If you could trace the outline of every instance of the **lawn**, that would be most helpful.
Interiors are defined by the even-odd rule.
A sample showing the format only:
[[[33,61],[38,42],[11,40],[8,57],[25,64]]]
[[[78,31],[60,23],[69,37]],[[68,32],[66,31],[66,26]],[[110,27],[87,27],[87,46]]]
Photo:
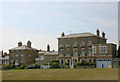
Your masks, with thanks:
[[[34,69],[24,70],[26,69],[22,70],[12,70],[2,71],[2,79],[5,80],[117,80],[118,78],[118,70],[117,68],[113,68],[101,69],[93,68],[91,69]]]

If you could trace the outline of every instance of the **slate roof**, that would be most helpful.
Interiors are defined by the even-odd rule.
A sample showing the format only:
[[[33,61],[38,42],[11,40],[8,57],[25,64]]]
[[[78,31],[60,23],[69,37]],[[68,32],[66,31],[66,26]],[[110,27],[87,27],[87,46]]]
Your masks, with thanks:
[[[8,50],[25,50],[23,49],[32,50],[37,50],[37,49],[30,47],[32,48],[30,48],[25,45],[23,45],[19,47],[16,47]]]
[[[86,33],[76,33],[63,36],[65,37],[60,37],[57,39],[62,38],[70,38],[81,37],[85,37],[94,36],[102,38],[101,37],[96,35],[89,32],[84,32]],[[103,39],[107,39],[105,38],[103,38]]]

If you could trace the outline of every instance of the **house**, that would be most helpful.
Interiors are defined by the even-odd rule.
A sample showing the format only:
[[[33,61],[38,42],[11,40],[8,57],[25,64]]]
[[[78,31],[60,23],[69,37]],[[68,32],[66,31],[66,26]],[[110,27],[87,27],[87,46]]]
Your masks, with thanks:
[[[37,57],[37,53],[38,53],[37,49],[31,47],[31,43],[32,44],[29,40],[27,43],[27,45],[22,45],[22,42],[18,42],[18,47],[17,47],[10,49],[9,48],[9,53],[10,57],[9,60],[11,64],[20,65],[26,65],[30,64],[35,63],[35,58]]]
[[[40,64],[40,65],[44,64],[48,64],[53,60],[58,60],[59,59],[58,56],[58,51],[52,50],[54,51],[50,51],[50,47],[51,46],[47,45],[47,51],[40,50],[38,53],[38,58],[36,58],[36,62]]]
[[[2,65],[5,64],[9,64],[9,54],[8,54],[5,52],[3,52],[3,49],[0,53],[0,69],[2,69]]]
[[[116,54],[116,44],[111,43],[107,43],[107,37],[106,39],[105,34],[103,31],[102,36],[100,36],[100,32],[98,28],[96,32],[97,33],[96,35],[92,33],[88,32],[82,33],[78,33],[66,35],[65,36],[64,32],[60,35],[62,36],[58,38],[58,52],[60,65],[64,65],[66,63],[64,62],[69,62],[69,65],[72,69],[75,64],[76,66],[76,63],[81,62],[83,60],[90,61],[88,62],[93,62],[95,63],[97,68],[108,68],[112,66],[112,56],[113,58]]]

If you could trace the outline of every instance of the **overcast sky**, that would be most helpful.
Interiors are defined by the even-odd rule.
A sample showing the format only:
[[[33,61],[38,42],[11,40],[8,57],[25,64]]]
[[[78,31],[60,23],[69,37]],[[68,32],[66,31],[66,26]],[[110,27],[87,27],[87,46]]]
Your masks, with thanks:
[[[117,2],[69,2],[35,2],[27,3],[29,2],[14,3],[10,2],[12,3],[2,3],[1,6],[2,4],[1,8],[2,12],[0,13],[2,17],[2,20],[0,20],[2,26],[0,28],[1,33],[0,36],[3,38],[0,38],[1,44],[3,46],[0,46],[1,48],[2,49],[8,52],[8,49],[15,47],[17,47],[18,42],[20,41],[24,44],[26,45],[26,44],[29,39],[32,43],[32,47],[39,49],[47,50],[46,49],[47,44],[50,44],[51,48],[51,50],[57,50],[58,45],[57,42],[57,38],[60,37],[62,32],[65,32],[65,34],[70,34],[70,29],[71,31],[71,33],[77,33],[90,32],[96,34],[96,29],[99,29],[100,31],[100,36],[102,31],[104,31],[108,40],[108,42],[118,44],[118,7]]]

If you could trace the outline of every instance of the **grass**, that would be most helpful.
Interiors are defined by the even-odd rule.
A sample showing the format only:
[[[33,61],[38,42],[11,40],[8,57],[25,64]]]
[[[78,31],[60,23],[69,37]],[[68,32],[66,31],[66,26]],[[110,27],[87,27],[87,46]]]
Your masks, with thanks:
[[[5,80],[118,80],[118,70],[117,68],[113,68],[109,69],[111,68],[101,69],[97,68],[93,68],[91,69],[36,69],[24,70],[26,69],[22,70],[10,70],[2,71],[2,79]]]

